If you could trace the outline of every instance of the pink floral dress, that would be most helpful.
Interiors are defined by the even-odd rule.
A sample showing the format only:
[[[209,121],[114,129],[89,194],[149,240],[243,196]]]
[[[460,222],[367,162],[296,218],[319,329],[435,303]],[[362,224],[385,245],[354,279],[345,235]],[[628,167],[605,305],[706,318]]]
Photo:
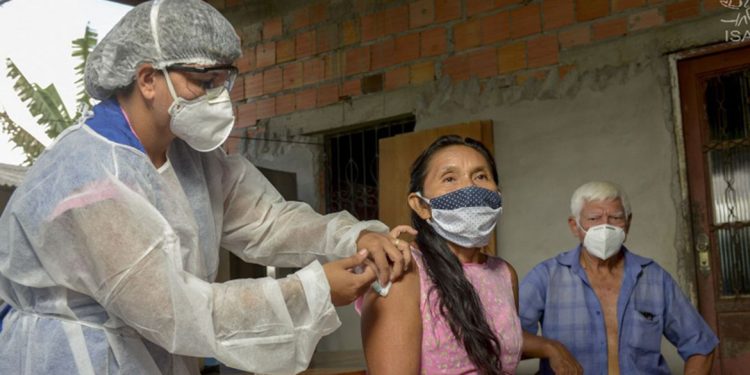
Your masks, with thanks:
[[[488,257],[487,262],[480,264],[463,264],[464,273],[476,290],[484,307],[487,320],[500,342],[503,374],[515,374],[521,354],[522,340],[522,331],[515,304],[510,271],[507,263],[499,257]],[[469,358],[462,344],[455,338],[445,318],[440,313],[438,292],[428,293],[434,285],[426,272],[421,252],[413,250],[414,258],[419,266],[420,286],[420,309],[422,317],[422,337],[421,374],[474,374],[478,373]]]

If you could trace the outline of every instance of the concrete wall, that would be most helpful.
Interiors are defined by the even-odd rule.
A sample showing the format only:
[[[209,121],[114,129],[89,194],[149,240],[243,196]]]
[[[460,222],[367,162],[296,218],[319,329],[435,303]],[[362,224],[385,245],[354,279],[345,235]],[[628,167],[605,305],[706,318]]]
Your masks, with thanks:
[[[630,196],[634,219],[626,245],[639,254],[653,258],[676,278],[682,288],[695,302],[694,267],[682,173],[685,167],[681,154],[681,126],[675,115],[674,93],[677,88],[669,67],[671,54],[723,42],[728,25],[720,20],[735,15],[715,1],[576,1],[572,0],[518,1],[429,0],[411,1],[361,1],[331,0],[282,10],[245,22],[237,15],[233,20],[245,42],[242,89],[234,89],[241,133],[259,123],[266,137],[281,139],[296,139],[370,121],[410,113],[415,113],[419,130],[476,120],[493,120],[496,154],[506,206],[498,232],[499,253],[513,264],[521,277],[539,262],[577,244],[566,227],[570,195],[577,186],[591,179],[607,179],[621,184]],[[347,350],[360,348],[356,315],[345,314],[346,325],[320,345],[319,350]],[[269,168],[282,169],[297,162],[300,149],[322,152],[318,145],[295,145],[270,160],[258,151],[245,155]],[[663,349],[674,372],[680,374],[683,362],[668,343]],[[533,373],[533,363],[525,363],[518,373]],[[226,145],[230,151],[248,145],[237,141]],[[213,2],[229,14],[233,8],[227,3]],[[235,9],[243,10],[243,1],[235,1]],[[382,78],[381,88],[369,84]],[[298,179],[306,172],[298,168]]]

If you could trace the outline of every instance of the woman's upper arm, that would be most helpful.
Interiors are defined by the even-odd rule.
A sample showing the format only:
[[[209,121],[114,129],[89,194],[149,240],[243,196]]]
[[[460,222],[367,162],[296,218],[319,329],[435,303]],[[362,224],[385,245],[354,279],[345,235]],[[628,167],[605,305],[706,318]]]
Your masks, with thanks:
[[[366,295],[362,315],[362,335],[363,345],[367,362],[368,374],[376,375],[385,374],[418,374],[420,369],[422,330],[420,307],[420,284],[418,271],[415,267],[411,267],[410,271],[401,279],[393,284],[387,297],[380,297],[370,289]]]

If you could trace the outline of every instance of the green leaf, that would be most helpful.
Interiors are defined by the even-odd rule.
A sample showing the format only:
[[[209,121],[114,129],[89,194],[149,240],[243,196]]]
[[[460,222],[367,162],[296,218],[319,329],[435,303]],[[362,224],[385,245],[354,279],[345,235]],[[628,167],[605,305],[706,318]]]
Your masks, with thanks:
[[[0,129],[11,137],[11,141],[15,144],[14,148],[20,148],[26,156],[24,164],[28,166],[32,164],[35,159],[41,154],[45,147],[32,135],[12,120],[5,110],[0,113]]]
[[[91,28],[87,24],[83,37],[76,39],[72,42],[73,50],[72,56],[80,58],[81,62],[75,68],[75,72],[79,79],[75,82],[79,89],[77,96],[77,104],[79,109],[83,107],[91,107],[91,99],[86,91],[84,83],[84,76],[85,66],[89,56],[96,44],[98,35],[95,30]],[[80,112],[75,117],[77,118],[80,116]]]

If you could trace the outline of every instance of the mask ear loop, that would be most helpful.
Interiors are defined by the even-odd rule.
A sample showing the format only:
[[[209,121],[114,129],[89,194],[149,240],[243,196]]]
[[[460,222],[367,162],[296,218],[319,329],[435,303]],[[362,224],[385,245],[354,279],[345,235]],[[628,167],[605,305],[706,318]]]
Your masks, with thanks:
[[[421,192],[417,191],[415,194],[431,207],[430,200],[422,195]]]

